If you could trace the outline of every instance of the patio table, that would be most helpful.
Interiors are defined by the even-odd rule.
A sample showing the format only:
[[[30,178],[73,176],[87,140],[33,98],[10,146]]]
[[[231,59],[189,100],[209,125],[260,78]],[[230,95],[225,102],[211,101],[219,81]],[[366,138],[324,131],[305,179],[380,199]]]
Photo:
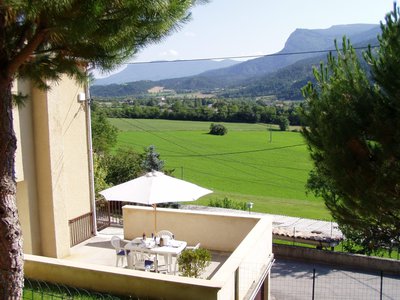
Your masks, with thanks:
[[[170,240],[167,245],[160,246],[156,245],[154,239],[148,238],[145,241],[141,238],[136,238],[125,245],[125,250],[139,250],[144,252],[148,254],[153,254],[156,256],[155,263],[155,271],[158,272],[158,255],[163,255],[167,266],[168,273],[172,272],[171,271],[172,259],[173,255],[177,257],[187,246],[187,242],[183,241],[175,240]],[[132,262],[128,256],[128,267],[131,268],[133,267]],[[176,271],[174,267],[174,274]]]

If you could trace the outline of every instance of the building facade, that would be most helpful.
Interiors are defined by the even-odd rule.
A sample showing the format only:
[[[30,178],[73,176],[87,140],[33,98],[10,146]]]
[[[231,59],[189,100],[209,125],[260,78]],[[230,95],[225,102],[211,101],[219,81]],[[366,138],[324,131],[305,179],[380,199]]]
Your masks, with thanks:
[[[36,88],[28,81],[19,80],[14,83],[13,92],[28,96],[25,107],[14,107],[14,129],[18,140],[16,158],[17,198],[17,204],[23,235],[23,253],[59,258],[68,256],[71,243],[70,221],[78,217],[91,212],[91,184],[89,168],[90,157],[88,131],[87,112],[88,108],[84,95],[85,90],[83,86],[78,85],[74,79],[64,76],[59,82],[50,84],[51,90],[44,91]]]

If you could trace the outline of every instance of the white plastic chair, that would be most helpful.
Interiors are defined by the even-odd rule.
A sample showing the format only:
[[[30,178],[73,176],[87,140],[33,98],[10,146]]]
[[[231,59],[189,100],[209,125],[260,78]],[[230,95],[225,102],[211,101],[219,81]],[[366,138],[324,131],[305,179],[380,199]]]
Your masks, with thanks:
[[[111,239],[111,243],[114,248],[116,252],[116,266],[118,267],[121,262],[122,264],[122,268],[124,265],[124,261],[126,252],[125,251],[121,244],[122,239],[121,238],[117,236],[113,236]]]
[[[155,268],[155,260],[154,255],[150,254],[146,248],[142,245],[138,244],[128,243],[125,247],[125,254],[127,262],[128,268],[139,270],[154,270]]]
[[[162,230],[157,232],[157,236],[161,238],[165,238],[166,237],[170,240],[174,239],[174,234],[171,232],[167,230]],[[168,255],[163,255],[164,260],[164,264],[167,266],[167,270],[171,269],[170,268],[170,265],[168,261]]]
[[[138,246],[134,244],[130,243],[129,243],[124,246],[125,254],[125,255],[127,263],[127,268],[134,269],[134,267],[136,259],[136,252],[135,254],[136,249]]]
[[[174,237],[173,233],[167,230],[162,230],[158,232],[157,231],[157,236],[161,237],[160,238],[164,236],[168,236],[171,239],[175,238]]]

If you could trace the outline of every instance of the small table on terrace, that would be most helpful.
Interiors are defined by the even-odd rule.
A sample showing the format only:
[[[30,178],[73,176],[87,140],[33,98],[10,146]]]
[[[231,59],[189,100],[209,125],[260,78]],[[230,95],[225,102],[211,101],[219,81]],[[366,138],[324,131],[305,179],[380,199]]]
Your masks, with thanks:
[[[148,238],[145,241],[141,238],[135,238],[135,239],[127,243],[125,247],[126,250],[138,250],[144,252],[148,254],[155,254],[156,257],[155,262],[155,271],[158,272],[158,255],[163,255],[167,266],[168,273],[172,272],[171,271],[172,260],[172,256],[177,256],[186,248],[187,244],[185,241],[173,240],[168,241],[168,244],[163,246],[156,245],[154,239]],[[132,261],[130,260],[128,255],[128,267],[131,268],[133,267]],[[174,267],[174,274],[176,271],[176,267]]]

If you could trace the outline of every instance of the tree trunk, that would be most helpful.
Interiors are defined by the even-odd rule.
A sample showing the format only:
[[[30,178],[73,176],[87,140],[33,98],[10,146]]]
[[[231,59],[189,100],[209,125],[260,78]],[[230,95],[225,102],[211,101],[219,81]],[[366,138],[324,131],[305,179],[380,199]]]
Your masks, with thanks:
[[[12,83],[12,79],[8,79],[0,78],[0,116],[3,116],[0,120],[0,273],[0,299],[21,299],[22,295],[24,277],[23,270],[22,235],[16,204],[16,189],[15,166],[16,139],[13,127],[12,104],[12,96],[11,91]]]

